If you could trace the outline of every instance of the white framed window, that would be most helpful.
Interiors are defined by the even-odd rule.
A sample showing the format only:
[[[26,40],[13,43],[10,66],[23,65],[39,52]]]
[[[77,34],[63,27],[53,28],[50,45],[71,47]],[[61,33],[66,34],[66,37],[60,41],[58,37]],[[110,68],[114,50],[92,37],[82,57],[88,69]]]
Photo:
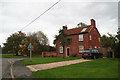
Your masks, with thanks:
[[[62,52],[63,54],[63,47],[61,46],[59,50],[61,54]]]
[[[90,40],[92,40],[92,36],[90,34]]]
[[[79,47],[79,52],[82,53],[80,52],[84,51],[84,47],[85,46],[81,45]]]
[[[84,40],[83,35],[84,34],[80,34],[79,37],[79,41],[83,41]]]
[[[100,38],[98,38],[98,39],[100,43]]]

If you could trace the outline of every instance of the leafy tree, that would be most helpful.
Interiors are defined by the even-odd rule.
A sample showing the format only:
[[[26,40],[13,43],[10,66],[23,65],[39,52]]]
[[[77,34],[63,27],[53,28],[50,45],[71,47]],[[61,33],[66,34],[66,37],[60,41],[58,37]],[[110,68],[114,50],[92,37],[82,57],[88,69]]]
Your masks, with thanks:
[[[49,41],[47,37],[42,31],[37,31],[39,32],[34,33],[39,41],[40,44],[44,45],[48,45],[49,43]]]
[[[28,35],[24,41],[23,47],[24,46],[23,49],[24,49],[24,53],[28,54],[29,55],[29,52],[27,48],[28,46],[31,43],[33,46],[34,48],[33,50],[32,53],[40,53],[44,51],[48,51],[49,50],[49,47],[48,47],[48,39],[47,36],[42,31],[38,31],[38,32],[30,33]],[[24,48],[25,48],[25,49]]]
[[[116,57],[120,58],[120,31],[118,31],[116,37],[116,43],[114,47],[115,57]]]
[[[28,48],[29,43],[33,43],[31,44],[35,47],[34,48],[32,52],[33,53],[41,53],[43,51],[49,51],[49,47],[50,48],[48,44],[49,44],[49,41],[46,35],[41,31],[39,31],[35,33],[36,32],[32,33],[31,33],[27,35],[24,33],[20,31],[15,33],[9,36],[11,37],[8,37],[6,43],[4,43],[3,52],[6,53],[15,53],[17,55],[21,54],[25,54],[29,55],[29,52],[27,48]]]
[[[50,45],[49,52],[55,52],[56,50],[56,48],[51,46]]]
[[[120,33],[119,35],[120,32],[118,32],[117,35],[114,36],[114,35],[108,33],[109,36],[104,35],[101,37],[101,41],[102,47],[109,48],[110,47],[114,52],[114,56],[116,57],[120,57],[120,45],[119,47],[120,43]]]
[[[54,45],[55,44],[61,44],[63,47],[63,57],[64,59],[65,47],[66,46],[67,46],[71,44],[71,39],[67,38],[66,39],[67,35],[63,29],[60,29],[59,31],[59,35],[55,35]]]
[[[11,37],[8,37],[6,43],[4,43],[3,52],[4,53],[15,53],[17,56],[18,54],[20,44],[22,44],[22,41],[26,38],[26,34],[20,31],[15,33],[9,36]]]
[[[107,47],[105,48],[109,47],[113,47],[115,43],[115,38],[113,37],[109,37],[105,35],[102,36],[100,42],[101,40],[102,47]]]
[[[39,41],[38,41],[36,36],[34,34],[30,34],[29,37],[28,35],[26,41],[24,45],[26,45],[26,47],[27,51],[29,50],[27,49],[29,44],[31,43],[33,45],[34,49],[33,48],[33,53],[39,53],[40,51],[40,46]],[[26,52],[28,53],[29,53],[29,52]]]

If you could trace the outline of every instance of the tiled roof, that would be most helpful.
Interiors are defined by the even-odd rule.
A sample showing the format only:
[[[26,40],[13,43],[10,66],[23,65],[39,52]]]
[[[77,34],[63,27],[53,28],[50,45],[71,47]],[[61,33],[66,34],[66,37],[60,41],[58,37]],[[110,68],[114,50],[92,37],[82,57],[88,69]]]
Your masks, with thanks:
[[[75,28],[66,30],[65,33],[70,34],[74,34],[83,33],[81,32],[84,28],[88,28],[83,32],[89,32],[91,30],[92,26],[91,25],[87,25],[89,26],[79,27]]]

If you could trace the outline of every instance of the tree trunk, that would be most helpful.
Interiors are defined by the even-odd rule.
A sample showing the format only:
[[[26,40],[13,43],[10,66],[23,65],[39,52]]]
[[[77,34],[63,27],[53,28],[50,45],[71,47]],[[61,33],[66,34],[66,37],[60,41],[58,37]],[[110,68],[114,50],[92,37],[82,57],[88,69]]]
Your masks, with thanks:
[[[58,58],[58,53],[56,51],[56,55]]]
[[[18,56],[18,54],[19,53],[15,52],[16,56]]]
[[[116,51],[112,50],[112,58],[115,58],[115,52]]]

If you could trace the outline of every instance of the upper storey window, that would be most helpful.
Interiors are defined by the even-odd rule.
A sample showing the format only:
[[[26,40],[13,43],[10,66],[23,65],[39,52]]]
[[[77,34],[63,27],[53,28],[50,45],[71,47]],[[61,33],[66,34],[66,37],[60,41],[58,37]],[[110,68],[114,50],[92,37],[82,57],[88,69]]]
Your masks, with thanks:
[[[84,41],[83,34],[80,34],[79,37],[79,41]]]
[[[90,40],[92,40],[92,36],[90,34]]]

